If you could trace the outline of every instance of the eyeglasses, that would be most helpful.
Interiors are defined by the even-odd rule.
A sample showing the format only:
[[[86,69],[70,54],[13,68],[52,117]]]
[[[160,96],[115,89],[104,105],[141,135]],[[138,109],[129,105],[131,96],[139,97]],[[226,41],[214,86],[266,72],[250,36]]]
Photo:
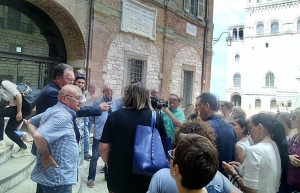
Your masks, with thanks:
[[[75,96],[69,95],[65,95],[65,96],[74,98],[79,101],[83,100],[82,99],[82,96]]]
[[[169,101],[177,101],[179,99],[173,98],[169,98]]]
[[[290,118],[293,120],[293,121],[297,119],[298,117],[294,115]]]
[[[70,84],[71,84],[75,81],[72,79],[68,79],[70,78],[62,77]]]
[[[248,125],[247,129],[248,127],[248,131],[250,131],[253,126],[256,126],[254,125]]]
[[[172,159],[175,163],[175,159],[173,157],[174,150],[170,150],[169,149],[168,154],[169,159]]]

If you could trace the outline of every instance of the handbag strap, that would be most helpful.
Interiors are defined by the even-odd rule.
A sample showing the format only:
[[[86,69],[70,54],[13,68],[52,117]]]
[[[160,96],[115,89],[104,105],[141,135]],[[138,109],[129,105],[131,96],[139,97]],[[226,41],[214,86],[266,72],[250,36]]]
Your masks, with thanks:
[[[152,137],[151,152],[151,161],[153,165],[154,163],[155,157],[154,150],[155,152],[154,145],[154,139],[155,141],[154,136],[155,138],[154,133],[154,131],[156,123],[156,111],[152,110],[152,118],[151,122],[152,132]]]

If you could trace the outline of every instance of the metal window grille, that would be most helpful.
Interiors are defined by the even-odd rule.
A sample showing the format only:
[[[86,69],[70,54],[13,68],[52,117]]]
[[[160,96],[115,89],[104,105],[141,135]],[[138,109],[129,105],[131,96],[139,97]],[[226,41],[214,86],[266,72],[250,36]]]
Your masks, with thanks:
[[[144,74],[144,61],[140,60],[133,59],[129,59],[129,83],[136,82],[144,82],[145,79]]]
[[[269,87],[274,87],[274,74],[270,72],[268,73],[267,73],[265,78],[266,80],[266,86]]]
[[[193,71],[183,71],[184,75],[183,73],[183,97],[182,106],[186,106],[187,104],[192,103],[193,86]]]
[[[279,24],[276,22],[272,24],[271,27],[271,34],[278,34],[279,32]]]
[[[20,32],[32,34],[32,25],[27,23],[21,22],[21,12],[18,11],[10,7],[8,7],[8,13],[7,18],[0,18],[0,27],[6,29],[12,30]]]
[[[263,24],[259,24],[258,26],[257,24],[256,31],[257,35],[263,35],[264,33],[264,25]]]
[[[235,61],[236,63],[240,62],[240,56],[238,55],[235,56]]]
[[[258,99],[256,100],[255,101],[255,109],[257,110],[261,109],[261,101],[262,100]]]
[[[241,76],[238,74],[236,74],[233,79],[233,83],[234,87],[241,87]]]

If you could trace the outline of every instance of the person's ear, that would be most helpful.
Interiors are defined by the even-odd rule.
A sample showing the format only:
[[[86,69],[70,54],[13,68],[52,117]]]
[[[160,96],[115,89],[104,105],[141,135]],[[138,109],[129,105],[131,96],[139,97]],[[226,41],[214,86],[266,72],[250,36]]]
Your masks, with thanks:
[[[174,177],[180,175],[179,170],[179,168],[177,164],[175,164],[173,168],[173,173],[172,174]]]

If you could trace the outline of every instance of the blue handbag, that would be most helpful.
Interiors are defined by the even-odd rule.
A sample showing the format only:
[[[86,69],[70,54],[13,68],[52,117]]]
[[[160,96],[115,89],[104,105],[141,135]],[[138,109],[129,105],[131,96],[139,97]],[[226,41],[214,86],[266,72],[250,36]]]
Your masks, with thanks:
[[[166,152],[171,149],[171,139],[167,138],[163,139],[163,143],[157,128],[155,128],[156,120],[156,112],[152,111],[151,127],[141,125],[137,125],[135,139],[134,144],[133,165],[132,172],[136,174],[148,176],[152,176],[159,170],[163,168],[168,168],[170,167],[168,159],[166,155]],[[163,144],[166,144],[164,149]]]

